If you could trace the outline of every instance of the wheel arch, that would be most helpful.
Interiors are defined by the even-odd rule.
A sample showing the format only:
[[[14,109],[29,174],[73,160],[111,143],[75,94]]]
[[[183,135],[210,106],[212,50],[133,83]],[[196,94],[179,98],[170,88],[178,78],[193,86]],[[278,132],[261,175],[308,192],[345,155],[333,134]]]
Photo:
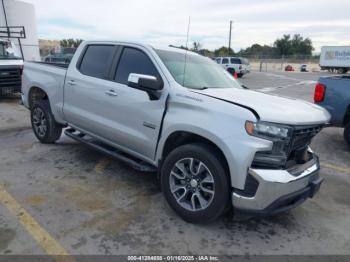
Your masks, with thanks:
[[[47,94],[45,90],[37,86],[33,86],[29,89],[28,98],[28,105],[31,110],[33,104],[37,101],[42,100],[49,100],[48,94]]]
[[[158,154],[159,170],[161,169],[161,165],[163,161],[170,152],[176,148],[183,145],[193,143],[201,143],[206,145],[212,148],[218,155],[228,176],[229,181],[231,182],[230,169],[227,158],[224,152],[221,147],[219,147],[216,143],[204,136],[193,132],[187,131],[174,131],[167,136]],[[160,176],[160,173],[157,174]]]

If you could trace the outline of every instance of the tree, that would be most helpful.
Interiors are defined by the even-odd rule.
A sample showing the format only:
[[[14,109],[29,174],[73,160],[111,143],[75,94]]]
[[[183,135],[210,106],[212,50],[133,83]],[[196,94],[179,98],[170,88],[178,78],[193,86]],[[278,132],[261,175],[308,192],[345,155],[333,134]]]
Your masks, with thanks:
[[[230,51],[227,47],[223,46],[215,50],[214,51],[214,55],[217,56],[221,56],[234,55],[235,53],[231,47],[230,49]]]
[[[80,45],[83,40],[81,39],[62,39],[60,42],[60,46],[65,48],[66,47],[72,47],[76,48]]]
[[[277,39],[274,43],[274,47],[277,48],[280,55],[311,55],[314,48],[313,48],[311,39],[307,38],[304,39],[300,34],[295,34],[292,38],[289,34],[287,35],[283,35],[282,39]]]
[[[198,41],[199,42],[195,42],[197,41],[193,42],[193,46],[192,50],[195,52],[199,52],[202,46],[202,44]]]
[[[280,55],[291,55],[293,51],[292,52],[292,47],[291,42],[290,35],[282,35],[284,36],[280,39],[277,39],[274,43],[274,48],[275,46],[278,50]]]
[[[253,44],[252,46],[245,49],[241,49],[238,53],[238,55],[242,56],[259,58],[270,57],[268,58],[276,57],[278,56],[278,52],[277,48],[266,45]]]

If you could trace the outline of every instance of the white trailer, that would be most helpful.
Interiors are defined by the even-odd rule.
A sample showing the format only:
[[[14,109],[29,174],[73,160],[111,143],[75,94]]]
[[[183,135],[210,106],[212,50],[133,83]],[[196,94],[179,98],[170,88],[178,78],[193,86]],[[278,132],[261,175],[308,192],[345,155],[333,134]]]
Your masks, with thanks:
[[[29,61],[40,61],[39,45],[38,41],[37,30],[37,25],[35,12],[35,8],[33,4],[21,1],[15,0],[0,0],[0,27],[24,27],[26,36],[19,41],[15,38],[11,38],[11,41],[15,44],[18,49],[22,49],[23,55],[24,60]],[[0,37],[7,39],[6,35],[2,34]]]
[[[321,70],[327,70],[333,72],[335,71],[341,74],[344,74],[350,70],[350,46],[325,46],[321,48],[320,64]]]

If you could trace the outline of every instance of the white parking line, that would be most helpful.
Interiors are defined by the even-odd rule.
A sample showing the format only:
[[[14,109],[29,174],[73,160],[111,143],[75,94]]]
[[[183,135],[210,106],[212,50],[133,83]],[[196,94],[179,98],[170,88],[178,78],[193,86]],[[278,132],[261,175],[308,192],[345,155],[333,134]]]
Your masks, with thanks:
[[[282,86],[272,87],[264,87],[257,89],[258,91],[263,92],[271,92],[275,91],[279,89],[283,89],[292,87],[303,86],[314,85],[318,82],[313,80],[312,80],[309,80],[305,81],[300,81],[296,83],[286,85]]]

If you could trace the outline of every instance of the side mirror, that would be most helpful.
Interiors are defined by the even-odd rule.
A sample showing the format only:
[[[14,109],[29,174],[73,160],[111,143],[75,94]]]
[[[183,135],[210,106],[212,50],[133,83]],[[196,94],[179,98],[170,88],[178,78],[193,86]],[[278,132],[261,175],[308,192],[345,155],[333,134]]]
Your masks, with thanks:
[[[159,91],[163,89],[164,85],[163,81],[161,79],[157,79],[156,77],[148,75],[138,74],[134,73],[130,73],[128,79],[128,86],[137,89],[147,92],[151,100],[155,100],[159,99],[161,94]]]

